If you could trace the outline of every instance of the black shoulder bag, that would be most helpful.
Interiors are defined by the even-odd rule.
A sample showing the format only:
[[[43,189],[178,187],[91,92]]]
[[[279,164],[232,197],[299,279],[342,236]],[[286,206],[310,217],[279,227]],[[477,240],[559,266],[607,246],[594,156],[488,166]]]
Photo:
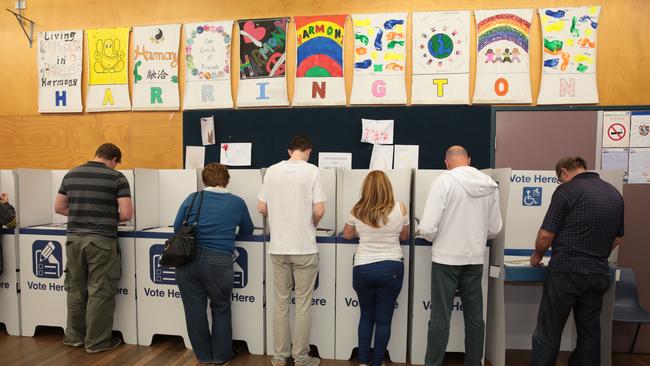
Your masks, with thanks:
[[[193,260],[196,254],[196,248],[195,237],[198,226],[198,222],[203,201],[203,191],[195,193],[186,214],[183,222],[179,231],[175,233],[172,237],[165,242],[164,249],[160,262],[161,265],[169,267],[180,267],[188,263]],[[200,195],[198,208],[195,223],[191,224],[188,223],[189,215],[191,211],[197,195]]]

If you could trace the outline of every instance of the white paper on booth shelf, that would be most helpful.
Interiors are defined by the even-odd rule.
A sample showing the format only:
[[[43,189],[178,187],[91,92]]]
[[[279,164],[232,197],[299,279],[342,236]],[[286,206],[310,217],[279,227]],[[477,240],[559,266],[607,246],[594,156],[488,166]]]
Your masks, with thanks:
[[[133,110],[178,110],[180,106],[179,98],[178,71],[180,32],[180,24],[140,26],[133,28],[133,49],[134,53],[133,62]]]
[[[380,120],[362,119],[362,131],[361,142],[375,144],[393,144],[394,128],[394,120]]]
[[[205,159],[205,146],[186,146],[185,169],[195,169],[204,167]]]
[[[129,66],[129,43],[130,27],[117,27],[116,28],[86,29],[88,54],[87,68],[89,78],[86,101],[86,112],[100,112],[130,110],[131,106],[128,81]]]
[[[403,104],[407,102],[405,82],[407,13],[379,13],[377,14],[353,14],[354,34],[354,74],[350,104]]]
[[[630,148],[629,161],[629,174],[628,183],[643,183],[647,184],[650,183],[650,148]]]
[[[251,157],[252,143],[221,143],[220,148],[220,163],[229,166],[251,166]]]
[[[215,143],[214,117],[212,116],[210,117],[205,117],[200,119],[201,127],[202,145],[214,145]]]
[[[440,11],[438,12],[414,12],[412,16],[413,28],[412,36],[413,42],[412,53],[413,67],[411,104],[469,104],[469,70],[470,54],[469,45],[470,23],[470,11]]]
[[[233,104],[231,89],[231,76],[230,53],[232,38],[233,20],[227,21],[191,23],[184,25],[186,61],[185,78],[185,88],[183,108],[186,109],[232,108]]]
[[[473,103],[528,103],[532,102],[530,81],[529,58],[529,33],[533,13],[533,9],[503,9],[499,10],[475,10],[475,16],[477,28],[476,79]]]
[[[333,168],[352,169],[352,153],[331,153],[323,152],[318,154],[318,167],[327,169],[329,168]]]
[[[598,103],[598,87],[596,77],[597,34],[599,22],[600,6],[539,9],[542,33],[543,46],[542,74],[539,94],[537,104],[565,104]]]
[[[616,170],[623,171],[626,179],[628,175],[628,168],[629,148],[603,148],[601,158],[601,170]]]
[[[392,169],[393,163],[393,145],[384,145],[375,144],[373,147],[369,168],[371,170],[388,170]]]
[[[83,40],[83,30],[75,30],[38,32],[38,54],[39,80],[38,107],[39,113],[65,113],[82,111],[81,90],[81,77],[83,52],[82,48]]]
[[[419,145],[394,145],[394,169],[418,169],[419,157]]]
[[[602,147],[608,148],[609,147],[626,148],[630,146],[630,119],[631,113],[628,111],[605,111],[603,114],[603,132]]]
[[[630,130],[630,147],[650,147],[650,111],[641,111],[637,112],[632,112]]]

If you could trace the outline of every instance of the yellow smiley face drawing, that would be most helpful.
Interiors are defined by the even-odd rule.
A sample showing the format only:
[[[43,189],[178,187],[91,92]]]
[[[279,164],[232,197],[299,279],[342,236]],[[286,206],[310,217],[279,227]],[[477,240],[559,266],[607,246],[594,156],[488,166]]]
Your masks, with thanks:
[[[98,73],[114,73],[122,71],[125,65],[124,60],[124,51],[120,49],[122,48],[118,39],[113,40],[109,39],[104,40],[98,39],[96,46],[96,50],[94,54],[95,63],[94,64],[94,70]]]

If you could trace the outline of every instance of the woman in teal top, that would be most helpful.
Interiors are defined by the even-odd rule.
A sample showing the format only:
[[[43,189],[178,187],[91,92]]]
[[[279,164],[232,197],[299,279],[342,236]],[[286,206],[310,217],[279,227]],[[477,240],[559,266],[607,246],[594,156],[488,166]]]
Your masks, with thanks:
[[[226,188],[230,178],[227,168],[223,164],[211,163],[203,169],[202,177],[205,188],[203,194],[193,193],[181,204],[174,225],[175,233],[179,230],[192,200],[196,194],[196,199],[189,213],[189,223],[196,222],[197,211],[201,205],[196,236],[197,252],[194,261],[176,269],[176,280],[180,291],[185,313],[188,334],[196,357],[202,363],[211,363],[224,364],[232,358],[231,294],[233,286],[233,254],[238,226],[240,235],[250,235],[253,231],[253,225],[245,202],[239,197],[228,192]],[[212,328],[210,331],[206,310],[209,298],[212,318]]]

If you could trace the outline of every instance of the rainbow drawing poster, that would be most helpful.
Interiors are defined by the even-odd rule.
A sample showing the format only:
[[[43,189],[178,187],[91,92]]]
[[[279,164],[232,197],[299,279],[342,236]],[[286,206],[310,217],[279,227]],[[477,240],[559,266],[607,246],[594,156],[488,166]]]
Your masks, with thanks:
[[[577,104],[598,103],[598,92],[596,76],[597,32],[599,25],[600,6],[591,7],[556,8],[539,9],[541,24],[543,44],[542,74],[538,104]]]
[[[481,10],[475,11],[477,42],[476,65],[476,79],[473,103],[532,103],[530,80],[529,44],[529,38],[533,9],[502,9],[500,10]]]
[[[343,58],[343,44],[345,29],[346,15],[326,15],[322,16],[298,16],[294,17],[296,29],[296,67],[295,90],[292,105],[345,105],[346,101],[345,84],[343,76],[344,65]]]
[[[354,36],[354,76],[350,104],[406,104],[405,74],[406,62],[407,13],[382,13],[380,14],[353,14]]]
[[[412,16],[413,32],[412,54],[413,66],[411,104],[469,104],[469,76],[470,54],[469,38],[470,32],[470,11],[440,11],[438,12],[414,12]]]

